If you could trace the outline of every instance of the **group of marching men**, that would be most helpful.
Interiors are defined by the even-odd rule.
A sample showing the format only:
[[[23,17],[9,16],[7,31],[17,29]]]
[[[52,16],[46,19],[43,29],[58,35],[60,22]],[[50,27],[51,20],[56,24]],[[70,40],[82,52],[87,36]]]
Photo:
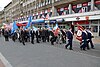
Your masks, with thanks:
[[[72,28],[68,29],[70,30],[62,29],[61,30],[58,28],[55,30],[50,30],[46,28],[39,29],[35,31],[32,27],[32,29],[25,29],[21,28],[19,29],[18,29],[13,33],[12,34],[10,29],[2,29],[2,33],[5,38],[5,41],[9,41],[9,38],[13,38],[12,39],[15,43],[16,40],[20,40],[18,41],[21,42],[24,46],[25,44],[25,42],[32,42],[30,43],[34,44],[36,40],[36,43],[45,42],[50,42],[52,46],[53,45],[57,43],[60,44],[64,43],[62,44],[66,44],[65,47],[67,50],[68,46],[70,46],[69,49],[69,50],[73,50],[72,45],[74,32],[73,34]],[[93,35],[90,29],[91,28],[85,29],[85,27],[81,27],[79,30],[82,32],[80,34],[78,30],[76,34],[78,36],[76,37],[79,41],[80,39],[80,48],[81,50],[85,50],[87,49],[85,48],[90,49],[89,44],[90,43],[92,49],[94,49],[94,46],[92,41]],[[67,40],[67,45],[66,43]]]

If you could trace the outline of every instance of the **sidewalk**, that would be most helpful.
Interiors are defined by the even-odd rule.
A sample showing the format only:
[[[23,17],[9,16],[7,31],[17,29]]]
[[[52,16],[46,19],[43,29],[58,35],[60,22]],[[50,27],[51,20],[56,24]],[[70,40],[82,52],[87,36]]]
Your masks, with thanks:
[[[100,37],[94,37],[93,39],[93,43],[96,44],[100,44]]]
[[[5,67],[1,60],[0,61],[0,67]]]

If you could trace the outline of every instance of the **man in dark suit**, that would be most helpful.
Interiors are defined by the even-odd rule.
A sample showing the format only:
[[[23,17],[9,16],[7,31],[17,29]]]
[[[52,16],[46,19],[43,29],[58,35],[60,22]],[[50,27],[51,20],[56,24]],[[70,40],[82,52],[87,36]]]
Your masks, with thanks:
[[[39,41],[39,38],[41,38],[41,32],[39,28],[36,32],[36,39],[37,43],[41,43]]]
[[[30,31],[31,37],[31,43],[34,44],[34,40],[35,32],[33,29]]]
[[[25,31],[24,29],[21,29],[21,41],[23,44],[24,46],[25,44],[25,34],[26,36]]]
[[[5,41],[9,41],[9,33],[7,29],[5,29],[4,32]]]
[[[46,42],[46,32],[45,28],[43,28],[41,33],[42,41],[45,42]]]
[[[87,46],[87,33],[85,27],[84,30],[82,32],[82,40],[81,47],[80,45],[81,50],[87,50],[85,49]]]
[[[46,36],[45,34],[47,42],[49,42],[50,31],[48,29],[44,30],[46,31]]]
[[[87,35],[88,33],[87,40],[87,48],[90,49],[89,46],[89,42],[90,44],[92,49],[94,49],[94,46],[92,41],[93,35],[91,31],[91,28],[87,28]]]
[[[70,30],[66,32],[68,41],[68,43],[69,44],[65,45],[66,50],[69,45],[71,47],[68,49],[73,50],[72,47],[73,35],[72,30],[71,32],[72,29],[70,27]]]

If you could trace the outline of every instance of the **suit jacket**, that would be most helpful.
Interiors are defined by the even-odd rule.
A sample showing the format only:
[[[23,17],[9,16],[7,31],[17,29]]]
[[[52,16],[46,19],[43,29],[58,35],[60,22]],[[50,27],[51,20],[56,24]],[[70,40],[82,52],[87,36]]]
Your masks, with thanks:
[[[82,40],[86,40],[87,38],[87,34],[86,33],[82,31]]]
[[[42,36],[41,35],[41,31],[36,31],[36,37]]]
[[[73,39],[73,33],[69,31],[67,31],[67,38],[69,39]]]
[[[31,37],[34,37],[35,35],[35,31],[33,30],[30,31]]]

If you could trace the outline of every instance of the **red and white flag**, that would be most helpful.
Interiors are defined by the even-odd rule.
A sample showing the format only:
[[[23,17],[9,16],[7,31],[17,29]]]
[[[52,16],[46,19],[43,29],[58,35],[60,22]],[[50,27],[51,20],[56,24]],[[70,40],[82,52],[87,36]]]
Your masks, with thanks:
[[[78,27],[77,25],[78,29],[77,31],[76,38],[77,40],[82,41],[82,31],[85,29],[80,25],[78,23]]]

